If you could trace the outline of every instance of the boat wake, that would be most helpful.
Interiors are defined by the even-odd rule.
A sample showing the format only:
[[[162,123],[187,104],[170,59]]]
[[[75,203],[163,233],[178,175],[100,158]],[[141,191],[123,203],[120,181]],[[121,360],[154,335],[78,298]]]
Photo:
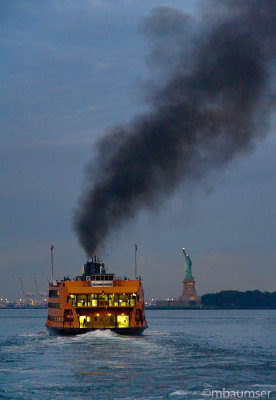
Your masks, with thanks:
[[[194,395],[192,396],[196,395],[200,395],[200,392],[198,391],[181,390],[180,390],[176,390],[178,391],[175,391],[169,394],[170,397],[174,397],[179,398],[179,397],[185,399],[183,398],[188,398],[185,396]]]
[[[90,339],[99,338],[120,338],[120,335],[108,329],[104,330],[99,329],[94,331],[88,332],[84,334],[77,335],[73,337],[73,340],[78,340],[85,341]]]
[[[42,331],[34,332],[26,332],[19,335],[21,337],[37,337],[46,336],[44,337],[48,336],[48,331],[46,330],[40,330]]]
[[[52,344],[61,345],[59,344],[64,344],[89,343],[97,342],[98,343],[101,339],[105,341],[108,340],[117,340],[115,341],[122,340],[126,340],[123,336],[116,333],[110,330],[97,330],[85,333],[76,335],[60,336],[49,336],[48,338],[51,342]]]

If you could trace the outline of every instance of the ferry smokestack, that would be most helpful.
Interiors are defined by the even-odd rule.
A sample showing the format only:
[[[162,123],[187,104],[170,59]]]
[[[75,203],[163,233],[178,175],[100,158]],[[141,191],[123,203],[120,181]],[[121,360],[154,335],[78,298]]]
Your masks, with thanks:
[[[88,254],[95,252],[109,234],[125,221],[136,216],[142,208],[156,207],[156,200],[173,192],[179,183],[201,182],[209,173],[224,166],[253,147],[257,140],[265,135],[275,96],[275,85],[271,84],[275,67],[276,25],[276,1],[243,0],[224,2],[213,1],[212,17],[209,12],[211,2],[207,2],[208,10],[204,9],[201,23],[173,8],[165,7],[154,9],[150,17],[141,24],[141,30],[149,39],[152,50],[149,60],[156,73],[152,82],[147,85],[146,96],[149,103],[148,111],[137,117],[129,124],[111,129],[96,145],[96,154],[86,171],[86,190],[81,197],[73,221],[80,243]]]

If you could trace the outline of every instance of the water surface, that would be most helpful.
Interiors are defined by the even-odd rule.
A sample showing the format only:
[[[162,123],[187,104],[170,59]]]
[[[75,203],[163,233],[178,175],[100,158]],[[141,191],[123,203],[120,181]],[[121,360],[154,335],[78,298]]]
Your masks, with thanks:
[[[135,399],[139,400],[160,399],[204,399],[203,390],[271,390],[270,399],[276,398],[276,368],[275,364],[276,346],[276,310],[147,310],[146,314],[149,326],[142,337],[120,336],[110,331],[97,331],[73,337],[50,337],[45,327],[47,310],[15,310],[1,309],[0,317],[0,399],[37,399],[41,400],[58,399],[74,400],[85,399]]]

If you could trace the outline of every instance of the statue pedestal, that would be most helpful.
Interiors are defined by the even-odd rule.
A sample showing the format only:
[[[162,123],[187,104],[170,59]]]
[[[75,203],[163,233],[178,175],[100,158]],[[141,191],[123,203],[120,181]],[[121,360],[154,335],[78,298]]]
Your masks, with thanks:
[[[201,297],[197,296],[195,285],[195,279],[193,278],[184,278],[183,283],[183,290],[182,295],[179,300],[186,306],[198,306],[200,303],[200,298]]]

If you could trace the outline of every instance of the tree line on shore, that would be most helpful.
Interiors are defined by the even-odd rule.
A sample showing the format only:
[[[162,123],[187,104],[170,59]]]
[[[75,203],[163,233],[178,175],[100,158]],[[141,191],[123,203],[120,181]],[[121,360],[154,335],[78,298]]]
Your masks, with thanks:
[[[258,290],[248,291],[243,292],[232,290],[222,291],[221,292],[212,294],[208,293],[200,297],[202,306],[206,307],[217,308],[276,308],[276,292],[262,292]]]

